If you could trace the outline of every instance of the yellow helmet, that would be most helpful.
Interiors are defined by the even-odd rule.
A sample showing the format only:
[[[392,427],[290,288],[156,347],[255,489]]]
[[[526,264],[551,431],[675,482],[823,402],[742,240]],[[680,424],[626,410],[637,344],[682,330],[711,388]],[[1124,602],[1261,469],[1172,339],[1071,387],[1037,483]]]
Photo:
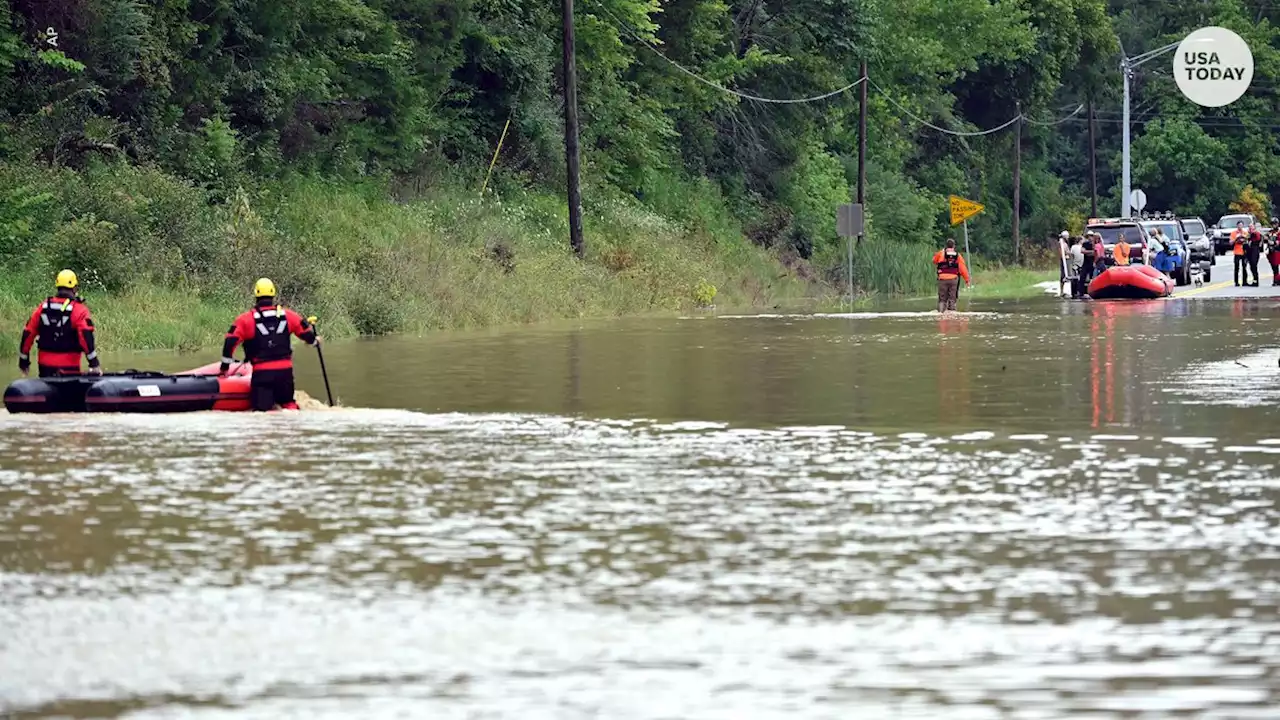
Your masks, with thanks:
[[[64,269],[57,274],[56,279],[56,287],[60,288],[75,289],[78,285],[78,279],[76,273],[69,269]]]
[[[277,296],[276,287],[272,280],[264,277],[257,280],[254,286],[254,292],[255,298],[272,297]]]

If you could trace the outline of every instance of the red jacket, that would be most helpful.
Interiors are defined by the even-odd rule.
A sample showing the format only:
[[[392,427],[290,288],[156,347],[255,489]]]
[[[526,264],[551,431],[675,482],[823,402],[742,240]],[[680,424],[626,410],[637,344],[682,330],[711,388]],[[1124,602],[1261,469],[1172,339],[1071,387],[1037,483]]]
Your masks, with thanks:
[[[242,342],[245,346],[245,359],[257,370],[292,369],[292,351],[289,336],[296,336],[309,344],[314,344],[316,340],[315,330],[307,321],[294,311],[275,304],[261,304],[235,318],[225,337],[220,369],[225,372],[233,361],[234,351]]]
[[[30,352],[33,346],[38,348],[38,365],[67,373],[81,373],[81,355],[87,356],[89,368],[100,368],[100,361],[95,347],[94,326],[89,309],[78,297],[50,297],[35,308],[22,332],[19,349],[19,366],[25,371],[30,366]]]

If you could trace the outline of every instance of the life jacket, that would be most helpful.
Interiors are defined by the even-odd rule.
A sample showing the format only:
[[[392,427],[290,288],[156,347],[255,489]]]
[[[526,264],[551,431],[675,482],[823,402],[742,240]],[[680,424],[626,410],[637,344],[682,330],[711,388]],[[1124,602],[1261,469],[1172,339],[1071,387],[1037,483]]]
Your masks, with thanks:
[[[59,352],[74,353],[83,350],[77,332],[72,322],[73,309],[80,301],[75,298],[50,297],[41,307],[38,340],[39,349],[43,352]]]
[[[937,263],[938,278],[943,278],[944,275],[948,275],[953,278],[959,276],[959,254],[954,250],[948,249],[943,252],[942,260]]]
[[[1113,249],[1113,259],[1116,265],[1127,265],[1129,262],[1129,246],[1124,240],[1116,243]]]
[[[1245,255],[1245,233],[1238,230],[1232,232],[1231,241],[1233,245],[1233,255]]]
[[[253,308],[252,315],[256,327],[253,339],[245,343],[247,356],[253,362],[261,362],[291,358],[292,352],[286,309],[281,306],[265,306]]]

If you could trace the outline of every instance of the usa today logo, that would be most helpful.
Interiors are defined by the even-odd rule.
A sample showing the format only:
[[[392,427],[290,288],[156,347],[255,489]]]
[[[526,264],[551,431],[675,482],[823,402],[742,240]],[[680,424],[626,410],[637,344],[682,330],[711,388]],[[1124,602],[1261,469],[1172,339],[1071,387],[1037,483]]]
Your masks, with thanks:
[[[1204,107],[1221,107],[1236,101],[1247,91],[1253,77],[1254,65],[1252,54],[1247,43],[1236,33],[1226,28],[1211,26],[1202,28],[1188,35],[1178,46],[1174,59],[1174,77],[1181,92],[1191,101]]]

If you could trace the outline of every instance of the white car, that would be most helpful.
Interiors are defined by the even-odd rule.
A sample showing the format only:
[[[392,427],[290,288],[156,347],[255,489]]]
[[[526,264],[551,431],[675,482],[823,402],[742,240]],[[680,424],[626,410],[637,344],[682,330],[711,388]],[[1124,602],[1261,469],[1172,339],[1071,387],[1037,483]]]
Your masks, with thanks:
[[[1250,214],[1233,214],[1222,216],[1216,224],[1209,229],[1214,243],[1214,251],[1218,254],[1223,254],[1231,250],[1231,234],[1236,228],[1238,223],[1242,223],[1246,228],[1251,224],[1255,224],[1260,233],[1265,237],[1269,234],[1271,228]]]

